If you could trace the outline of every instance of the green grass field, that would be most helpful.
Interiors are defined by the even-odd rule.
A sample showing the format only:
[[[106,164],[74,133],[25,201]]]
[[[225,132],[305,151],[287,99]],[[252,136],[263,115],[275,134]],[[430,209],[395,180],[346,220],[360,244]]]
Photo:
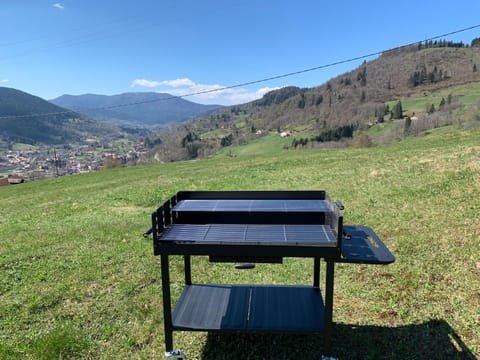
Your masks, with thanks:
[[[415,96],[401,99],[403,109],[406,114],[411,116],[414,113],[418,114],[427,112],[426,111],[427,104],[433,104],[437,110],[442,99],[442,97],[446,101],[450,93],[452,96],[454,101],[464,105],[471,105],[480,102],[480,83],[467,83],[469,84],[460,85],[434,91],[433,92],[425,93],[422,96],[416,97]],[[386,102],[392,108],[398,100]]]
[[[323,189],[346,206],[344,213],[345,223],[371,225],[396,256],[396,263],[386,266],[336,265],[333,354],[341,359],[457,359],[480,358],[480,130],[439,129],[425,136],[374,148],[290,151],[283,150],[279,138],[266,138],[251,145],[232,149],[236,157],[221,155],[207,160],[115,169],[0,188],[0,359],[164,359],[161,285],[159,259],[153,256],[152,240],[140,236],[150,224],[150,212],[179,190],[284,190]],[[322,336],[217,334],[176,332],[174,336],[175,346],[194,359],[319,359],[322,352]],[[311,260],[285,259],[284,265],[258,265],[254,270],[238,271],[230,264],[209,264],[205,258],[193,259],[193,280],[198,282],[311,284]],[[182,259],[174,257],[171,264],[172,294],[175,299],[182,289]]]

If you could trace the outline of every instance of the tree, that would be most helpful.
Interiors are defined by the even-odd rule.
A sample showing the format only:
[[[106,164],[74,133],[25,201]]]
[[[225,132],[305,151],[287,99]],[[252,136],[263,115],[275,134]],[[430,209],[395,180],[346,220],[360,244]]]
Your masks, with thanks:
[[[382,123],[384,122],[384,116],[387,112],[385,105],[382,105],[382,106],[375,109],[375,117],[377,121],[377,122]]]
[[[363,89],[361,93],[361,97],[360,101],[363,103],[366,99],[366,93]]]
[[[420,72],[420,84],[422,84],[426,81],[428,76],[426,66],[424,63],[423,66]]]
[[[309,140],[308,138],[301,138],[297,140],[298,139],[294,138],[291,146],[295,148],[307,145],[307,144]]]
[[[402,104],[400,100],[392,107],[391,118],[393,119],[403,119],[403,113]]]
[[[409,135],[407,134],[409,133],[412,122],[411,118],[408,115],[405,120],[404,133],[405,135]]]
[[[305,106],[305,98],[304,94],[301,94],[301,97],[298,103],[298,108],[303,109]]]
[[[420,71],[416,71],[412,74],[411,74],[408,80],[408,85],[411,87],[415,87],[421,84],[422,82],[422,74]]]
[[[199,139],[198,135],[194,133],[189,131],[186,136],[182,139],[182,147],[184,147],[185,148],[188,144],[193,142],[199,140]]]
[[[144,141],[144,145],[146,148],[151,149],[158,145],[160,145],[162,142],[162,140],[158,137],[152,140],[152,139],[147,136]]]
[[[443,108],[445,106],[446,102],[446,101],[442,96],[441,102],[440,100],[439,108]]]
[[[473,66],[473,72],[477,72],[477,66],[475,63]]]
[[[429,114],[433,114],[435,112],[435,108],[434,104],[428,104],[426,105],[427,113]]]
[[[449,93],[449,95],[447,97],[447,104],[450,105],[452,103],[453,97],[451,93]]]
[[[223,147],[230,146],[232,144],[233,140],[233,136],[234,135],[230,134],[229,135],[222,138],[221,141],[221,146]]]
[[[192,159],[197,158],[198,156],[198,151],[200,147],[200,144],[196,143],[188,143],[185,147],[189,158]]]
[[[359,73],[358,73],[357,77],[357,81],[361,82],[360,83],[361,88],[362,87],[366,86],[367,80],[366,67],[365,65]]]
[[[312,138],[312,140],[319,142],[333,141],[337,141],[341,139],[342,138],[351,138],[353,135],[354,130],[354,126],[352,125],[347,125],[345,126],[339,127],[335,129],[324,131],[319,135]]]

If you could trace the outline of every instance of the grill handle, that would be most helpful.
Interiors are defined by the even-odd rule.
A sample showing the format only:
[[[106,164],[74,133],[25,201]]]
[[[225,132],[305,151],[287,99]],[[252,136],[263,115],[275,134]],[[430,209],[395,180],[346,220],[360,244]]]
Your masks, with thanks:
[[[344,206],[342,202],[338,200],[337,201],[336,199],[335,204],[339,210],[344,210],[345,207]]]
[[[255,268],[255,264],[253,263],[239,263],[235,264],[235,269],[241,269],[239,270],[247,269],[251,269]]]
[[[152,234],[153,232],[153,227],[148,228],[143,234],[143,237],[146,238]]]

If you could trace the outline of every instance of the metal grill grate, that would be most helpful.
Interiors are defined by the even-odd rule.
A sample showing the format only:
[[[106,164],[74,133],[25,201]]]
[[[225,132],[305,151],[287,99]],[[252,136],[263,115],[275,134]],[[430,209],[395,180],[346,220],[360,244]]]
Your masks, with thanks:
[[[173,209],[173,211],[193,211],[216,212],[326,212],[331,210],[330,203],[325,200],[234,200],[181,200]]]
[[[306,245],[313,246],[334,247],[337,245],[336,238],[329,226],[323,225],[276,225],[234,224],[172,224],[166,228],[159,241],[188,242],[218,244],[226,243],[230,244],[234,243],[238,244],[244,243],[266,245]]]

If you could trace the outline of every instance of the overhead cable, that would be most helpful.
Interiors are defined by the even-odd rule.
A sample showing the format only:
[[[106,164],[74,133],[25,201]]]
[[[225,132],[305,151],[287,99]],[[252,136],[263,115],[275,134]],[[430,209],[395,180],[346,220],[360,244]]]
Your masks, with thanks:
[[[86,111],[108,110],[113,109],[131,106],[170,100],[195,96],[217,92],[271,81],[319,70],[376,56],[395,51],[415,45],[436,40],[478,28],[480,28],[480,24],[478,24],[450,32],[435,36],[422,40],[413,42],[386,50],[378,51],[367,54],[338,61],[313,67],[291,72],[233,85],[212,89],[193,92],[182,95],[171,95],[168,97],[128,103],[100,107],[61,111],[57,112],[43,113],[23,115],[16,115],[0,116],[0,120],[4,119],[23,118],[35,116],[50,116],[61,115]]]

